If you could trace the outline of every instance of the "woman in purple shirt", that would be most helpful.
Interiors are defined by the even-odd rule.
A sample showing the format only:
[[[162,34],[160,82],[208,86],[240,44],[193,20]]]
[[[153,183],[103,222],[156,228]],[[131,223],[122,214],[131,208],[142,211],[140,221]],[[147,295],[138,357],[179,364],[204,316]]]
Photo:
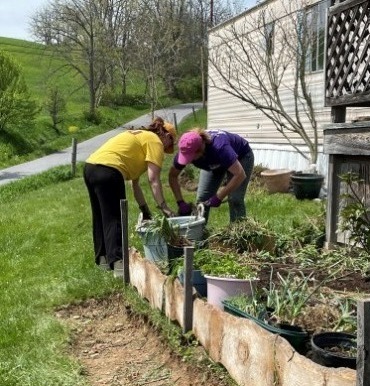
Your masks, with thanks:
[[[205,217],[208,222],[210,207],[218,207],[226,197],[228,197],[230,222],[246,216],[246,210],[244,198],[254,165],[254,156],[247,140],[238,135],[221,130],[212,130],[194,129],[182,135],[178,144],[179,151],[175,156],[169,175],[169,183],[177,202],[179,209],[179,215],[189,215],[192,209],[192,205],[184,202],[178,177],[185,166],[191,163],[196,167],[201,169],[196,200],[205,204]],[[226,185],[219,189],[224,180],[226,175]]]

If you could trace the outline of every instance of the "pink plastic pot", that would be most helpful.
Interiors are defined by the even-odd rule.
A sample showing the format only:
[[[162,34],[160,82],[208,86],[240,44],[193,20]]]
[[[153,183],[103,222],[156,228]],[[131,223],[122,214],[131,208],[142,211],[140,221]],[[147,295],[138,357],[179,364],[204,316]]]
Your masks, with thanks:
[[[207,282],[207,302],[223,310],[224,308],[222,301],[230,297],[242,294],[247,295],[252,295],[252,283],[257,279],[244,279],[228,278],[205,275]]]

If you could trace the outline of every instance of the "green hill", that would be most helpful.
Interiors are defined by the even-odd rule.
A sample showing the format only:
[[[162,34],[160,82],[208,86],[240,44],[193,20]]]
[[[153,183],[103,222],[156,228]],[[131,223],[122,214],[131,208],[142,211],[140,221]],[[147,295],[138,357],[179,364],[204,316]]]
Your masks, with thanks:
[[[87,121],[84,114],[89,108],[89,97],[87,88],[81,77],[70,69],[62,58],[45,49],[45,45],[22,40],[0,37],[0,49],[11,55],[21,66],[26,83],[33,99],[37,101],[40,111],[36,119],[34,126],[20,127],[0,133],[0,168],[2,168],[57,151],[71,145],[72,136],[81,141],[112,129],[141,115],[149,110],[149,106],[142,103],[138,105],[135,98],[129,98],[125,106],[99,106],[101,121],[98,125]],[[54,130],[51,117],[44,104],[50,99],[49,89],[56,87],[66,101],[66,110],[63,116],[63,120],[58,126],[58,131]],[[145,84],[139,76],[131,75],[127,92],[132,95],[144,94]],[[179,101],[167,101],[166,105],[174,103]]]

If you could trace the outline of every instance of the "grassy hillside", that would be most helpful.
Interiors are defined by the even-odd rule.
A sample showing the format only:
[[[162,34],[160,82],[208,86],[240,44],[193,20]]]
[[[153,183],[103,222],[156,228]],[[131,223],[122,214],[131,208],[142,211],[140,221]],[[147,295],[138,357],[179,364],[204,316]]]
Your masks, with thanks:
[[[57,151],[70,145],[72,136],[81,141],[112,129],[141,115],[150,109],[148,105],[117,107],[100,106],[99,111],[103,119],[99,125],[92,124],[84,119],[84,112],[88,110],[89,98],[86,86],[81,76],[71,71],[62,58],[58,57],[46,50],[43,45],[22,40],[0,37],[0,49],[8,53],[21,65],[26,82],[33,99],[37,101],[40,107],[40,111],[38,115],[34,126],[20,127],[15,131],[0,132],[0,168],[15,164]],[[48,99],[50,87],[57,87],[66,101],[66,111],[63,115],[64,120],[59,126],[59,134],[53,129],[51,118],[45,107],[45,103]],[[128,94],[135,95],[144,93],[144,83],[141,78],[132,74],[128,82]],[[180,101],[167,101],[166,103],[177,103]],[[71,132],[71,127],[78,128]]]

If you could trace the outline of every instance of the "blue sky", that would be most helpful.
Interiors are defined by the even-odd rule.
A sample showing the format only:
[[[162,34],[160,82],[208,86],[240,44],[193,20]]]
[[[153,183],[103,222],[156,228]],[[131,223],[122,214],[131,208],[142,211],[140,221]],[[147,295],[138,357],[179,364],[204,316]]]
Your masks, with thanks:
[[[30,17],[38,10],[48,3],[50,0],[0,0],[0,36],[28,40],[33,40],[29,28]],[[256,4],[256,0],[243,0],[243,6],[248,8]]]

